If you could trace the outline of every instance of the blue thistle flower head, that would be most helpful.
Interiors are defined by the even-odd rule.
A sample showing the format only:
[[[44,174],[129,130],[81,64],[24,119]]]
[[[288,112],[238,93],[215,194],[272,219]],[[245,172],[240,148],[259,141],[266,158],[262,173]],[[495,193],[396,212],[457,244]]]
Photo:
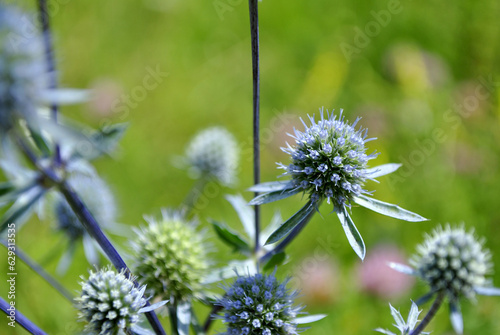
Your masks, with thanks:
[[[219,300],[218,304],[223,307],[223,321],[227,324],[227,328],[224,334],[229,335],[237,334],[254,335],[265,335],[276,334],[282,335],[297,334],[299,330],[295,319],[303,307],[294,305],[294,300],[298,292],[286,288],[287,282],[280,282],[272,275],[257,274],[250,276],[239,276],[231,286],[227,287],[225,296]]]
[[[81,278],[85,280],[80,283],[82,287],[80,297],[76,298],[76,305],[80,312],[80,318],[87,322],[85,329],[96,334],[116,334],[121,330],[130,329],[138,322],[141,309],[145,306],[147,301],[144,297],[145,286],[138,288],[134,287],[133,281],[122,272],[118,273],[108,267],[96,272],[90,271],[89,279]]]
[[[350,202],[354,196],[368,193],[363,187],[368,176],[366,172],[368,161],[375,158],[376,154],[366,154],[365,143],[375,138],[367,138],[367,129],[355,129],[360,117],[351,125],[345,120],[342,110],[338,118],[332,113],[327,112],[326,118],[321,108],[321,119],[316,121],[314,117],[309,116],[310,123],[309,127],[301,118],[305,128],[304,132],[294,129],[294,134],[289,134],[295,141],[295,145],[288,144],[282,150],[291,156],[291,164],[287,165],[279,164],[279,167],[287,171],[283,174],[290,176],[294,184],[315,199],[327,199],[329,204],[331,199],[336,201],[339,206]]]

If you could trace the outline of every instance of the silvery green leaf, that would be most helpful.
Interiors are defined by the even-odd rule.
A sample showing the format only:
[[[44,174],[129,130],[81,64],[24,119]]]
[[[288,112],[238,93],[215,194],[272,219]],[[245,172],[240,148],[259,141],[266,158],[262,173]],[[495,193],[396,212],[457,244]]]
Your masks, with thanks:
[[[376,330],[375,328],[375,331],[388,335],[397,335],[395,334],[394,333],[387,330],[381,328],[377,328]]]
[[[398,206],[393,204],[387,203],[362,195],[354,197],[354,201],[359,205],[384,215],[403,220],[413,222],[426,221],[427,219],[417,214],[404,209]]]
[[[347,238],[352,248],[359,257],[363,260],[366,254],[366,250],[364,242],[354,223],[349,215],[344,205],[340,210],[337,211],[337,214],[341,222],[341,224],[345,232]]]
[[[36,145],[37,149],[41,152],[44,157],[47,157],[51,155],[52,151],[52,150],[48,141],[43,136],[41,131],[35,129],[34,127],[28,126],[29,131],[34,144]]]
[[[400,312],[394,308],[390,303],[389,305],[391,310],[391,314],[396,322],[396,326],[399,330],[403,332],[406,327],[406,323]]]
[[[128,123],[118,123],[107,126],[92,133],[89,138],[95,147],[97,149],[95,153],[95,157],[88,157],[89,159],[96,158],[102,154],[111,155],[113,151],[117,148],[119,142],[125,133],[128,128]]]
[[[450,301],[450,319],[453,327],[456,333],[461,334],[463,334],[463,319],[460,307],[457,301]]]
[[[251,274],[256,273],[257,269],[256,270],[255,264],[253,260],[244,260],[242,261],[232,261],[226,266],[218,269],[214,269],[208,276],[203,279],[203,284],[210,284],[219,281],[235,277],[237,273],[244,274]]]
[[[326,317],[328,315],[324,314],[317,314],[315,315],[310,315],[302,317],[297,317],[293,319],[293,322],[297,324],[303,324],[315,322],[320,320]]]
[[[249,202],[250,205],[260,205],[280,200],[287,198],[300,192],[302,190],[298,189],[285,189],[283,190],[275,191],[267,193],[262,194],[256,197]]]
[[[60,261],[59,261],[56,269],[56,273],[60,276],[64,275],[67,271],[72,262],[76,249],[76,245],[74,241],[70,241],[67,248],[61,257]]]
[[[136,324],[133,324],[131,327],[132,332],[137,335],[155,335],[155,333],[153,331],[143,328]]]
[[[278,266],[282,265],[285,260],[286,260],[286,256],[285,252],[281,252],[273,255],[265,264],[263,268],[264,271],[268,271],[273,269]]]
[[[287,189],[291,189],[293,188],[293,184],[289,181],[275,181],[271,182],[267,182],[258,184],[253,186],[248,189],[248,191],[259,192],[266,192],[266,193],[270,192],[283,190]]]
[[[191,323],[191,304],[190,302],[186,302],[184,303],[180,303],[177,307],[177,326],[178,334],[181,335],[189,335],[189,327]]]
[[[244,253],[251,251],[251,249],[247,242],[236,232],[231,229],[225,225],[219,223],[214,220],[210,220],[211,223],[216,233],[221,240],[234,249],[234,251],[238,251]]]
[[[478,294],[488,296],[500,296],[500,288],[492,287],[480,287],[476,286],[475,288],[474,286],[474,291]]]
[[[164,300],[150,305],[151,306],[144,307],[139,310],[138,313],[144,313],[152,311],[159,308],[163,306],[167,303],[168,303],[168,300]]]
[[[85,253],[86,258],[91,265],[99,265],[100,261],[99,260],[99,255],[96,249],[96,245],[93,243],[95,243],[91,236],[88,234],[84,234],[82,239],[83,243],[84,255]]]
[[[412,303],[410,311],[408,315],[408,319],[407,323],[409,328],[413,330],[415,327],[418,321],[418,317],[421,312],[421,310],[420,312],[416,303],[412,301]]]
[[[226,195],[226,198],[231,204],[237,213],[239,218],[242,223],[247,234],[253,241],[255,237],[254,218],[254,212],[252,208],[248,204],[246,200],[240,195]]]
[[[53,89],[49,90],[45,90],[41,95],[40,98],[43,103],[50,104],[66,105],[70,104],[74,104],[84,102],[88,100],[90,95],[88,90],[72,89]]]
[[[10,223],[16,223],[16,229],[19,229],[22,224],[29,216],[35,204],[45,193],[45,189],[40,187],[36,187],[27,192],[22,194],[13,204],[3,215],[0,220],[0,235],[4,232]]]
[[[409,275],[415,276],[417,275],[417,271],[409,266],[402,264],[393,262],[389,262],[388,265],[393,269],[401,273]]]
[[[270,235],[265,244],[270,244],[275,243],[283,238],[291,232],[294,228],[298,226],[307,224],[312,217],[315,212],[316,206],[309,200],[304,207],[303,207],[285,222]]]
[[[390,163],[389,164],[385,164],[368,169],[364,171],[368,178],[377,178],[391,173],[396,171],[398,168],[402,166],[402,164]]]

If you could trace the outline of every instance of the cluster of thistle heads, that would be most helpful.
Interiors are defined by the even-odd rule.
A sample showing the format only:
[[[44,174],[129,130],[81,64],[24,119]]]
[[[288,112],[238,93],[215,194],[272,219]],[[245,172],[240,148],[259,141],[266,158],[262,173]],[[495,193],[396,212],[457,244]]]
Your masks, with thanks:
[[[104,154],[101,141],[116,143],[123,128],[101,129],[86,137],[82,131],[47,119],[44,115],[47,105],[74,99],[48,86],[51,74],[46,71],[43,54],[43,40],[36,34],[27,39],[19,28],[23,13],[0,4],[0,125],[2,145],[0,165],[9,181],[1,185],[0,204],[8,208],[2,218],[2,233],[9,221],[27,219],[30,213],[37,213],[41,219],[53,221],[57,232],[67,238],[70,244],[59,267],[61,274],[69,267],[77,244],[82,244],[89,263],[96,267],[81,283],[81,292],[75,303],[88,331],[94,334],[150,334],[143,328],[142,315],[165,305],[177,333],[185,333],[191,324],[200,333],[194,321],[193,300],[220,308],[225,335],[293,335],[305,329],[298,325],[318,320],[321,316],[298,317],[304,308],[294,302],[298,292],[287,288],[288,280],[280,281],[274,273],[268,275],[257,269],[277,268],[282,263],[284,250],[312,218],[323,201],[332,204],[351,246],[360,258],[364,259],[366,248],[360,233],[349,215],[353,203],[387,216],[408,221],[425,221],[423,217],[398,206],[371,198],[373,191],[365,189],[367,182],[396,171],[400,164],[390,164],[370,167],[369,162],[377,157],[377,153],[367,151],[366,143],[375,139],[367,137],[367,130],[356,126],[360,118],[350,124],[341,110],[338,115],[321,109],[319,120],[312,116],[301,131],[294,128],[293,141],[282,150],[291,156],[288,164],[278,163],[288,180],[255,184],[250,190],[261,193],[248,204],[260,205],[280,200],[301,193],[306,195],[306,205],[282,223],[279,218],[260,238],[266,240],[266,246],[252,245],[255,236],[253,212],[241,196],[228,197],[241,219],[249,238],[215,221],[213,227],[222,241],[249,259],[234,261],[220,268],[210,257],[206,234],[192,211],[193,199],[176,209],[163,209],[160,216],[145,216],[145,222],[129,236],[131,269],[114,270],[108,266],[100,267],[102,258],[80,208],[68,201],[68,193],[76,192],[85,208],[98,223],[100,229],[113,233],[124,230],[117,220],[116,206],[111,190],[90,164],[90,160]],[[437,302],[448,298],[453,326],[459,334],[463,329],[459,303],[461,297],[473,299],[477,294],[500,295],[500,289],[494,288],[487,277],[492,271],[491,256],[474,234],[461,227],[447,227],[434,230],[418,248],[410,267],[402,264],[390,264],[394,269],[420,278],[428,284],[429,291],[418,304],[435,297]],[[202,131],[189,143],[182,161],[183,167],[202,182],[215,181],[223,187],[235,184],[238,165],[238,144],[232,135],[222,127],[213,127]],[[420,311],[413,301],[407,321],[390,305],[399,334],[422,334],[427,318],[417,327]],[[75,138],[87,140],[94,148],[92,155],[86,156],[76,149]],[[222,293],[211,292],[206,285],[225,279]],[[20,157],[23,153],[32,162],[35,169],[26,166]],[[381,333],[395,335],[390,330],[376,329]]]

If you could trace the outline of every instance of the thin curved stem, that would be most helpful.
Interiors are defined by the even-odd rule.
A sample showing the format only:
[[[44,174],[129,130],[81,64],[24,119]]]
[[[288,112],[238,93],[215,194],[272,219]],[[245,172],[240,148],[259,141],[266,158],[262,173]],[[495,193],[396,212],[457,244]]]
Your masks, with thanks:
[[[430,309],[421,322],[411,333],[410,335],[417,335],[421,333],[430,322],[437,312],[442,304],[444,300],[445,294],[446,293],[442,291],[438,293],[438,294]]]
[[[251,33],[252,64],[253,88],[253,151],[254,169],[254,184],[260,184],[260,99],[260,66],[259,61],[260,57],[259,44],[259,32],[258,9],[258,0],[249,0],[250,27]],[[256,204],[254,208],[255,216],[255,253],[259,252],[260,246],[259,236],[260,234],[260,207]],[[255,197],[257,197],[259,193],[255,192]]]
[[[29,267],[41,277],[48,283],[65,298],[72,303],[74,298],[72,294],[61,284],[53,277],[48,273],[37,263],[33,260],[18,247],[20,246],[16,246],[16,256],[20,259]],[[8,245],[6,240],[2,239],[1,238],[0,243],[3,244],[7,249]]]
[[[15,323],[20,325],[30,333],[34,335],[48,335],[20,312],[16,307],[15,312]],[[0,309],[4,312],[9,316],[12,310],[12,306],[8,303],[2,298],[0,296]],[[4,322],[10,322],[8,320]]]
[[[222,306],[214,304],[212,308],[212,309],[208,315],[203,327],[204,332],[208,332],[214,320],[215,320],[214,317],[218,312],[222,310]]]

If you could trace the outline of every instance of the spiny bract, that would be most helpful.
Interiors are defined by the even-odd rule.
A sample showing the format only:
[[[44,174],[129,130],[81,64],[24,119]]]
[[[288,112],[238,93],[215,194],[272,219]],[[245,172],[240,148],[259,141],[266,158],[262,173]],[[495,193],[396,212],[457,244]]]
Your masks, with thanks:
[[[368,161],[376,157],[376,154],[366,155],[365,143],[375,138],[367,139],[367,130],[360,129],[356,130],[355,127],[358,122],[359,118],[351,125],[346,122],[341,112],[339,118],[327,112],[327,118],[321,109],[321,119],[317,123],[313,117],[309,117],[312,126],[308,126],[301,118],[305,128],[304,132],[294,129],[294,135],[288,134],[295,139],[295,146],[290,146],[287,142],[287,148],[282,148],[283,151],[291,155],[292,163],[287,166],[279,163],[279,167],[286,170],[285,175],[291,176],[294,184],[310,194],[311,200],[327,199],[328,203],[333,198],[340,206],[350,202],[354,196],[369,192],[363,189],[364,182],[368,178],[366,171]]]
[[[32,31],[27,32],[22,22],[28,23],[27,16],[23,13],[14,8],[0,3],[0,130],[6,131],[13,127],[19,118],[25,119],[29,124],[36,115],[36,103],[44,89],[48,88],[48,78],[43,56],[43,45],[41,37]]]
[[[81,283],[82,289],[80,297],[75,299],[77,307],[80,311],[80,318],[88,322],[85,329],[98,334],[116,334],[120,331],[131,327],[139,321],[139,317],[140,309],[146,305],[146,299],[143,298],[145,287],[136,288],[133,283],[123,272],[118,273],[108,268],[95,272],[90,271],[89,278]]]
[[[238,277],[232,286],[227,288],[225,296],[218,301],[223,308],[224,315],[223,320],[227,325],[226,335],[235,335],[239,334],[246,335],[281,335],[298,334],[297,324],[293,320],[297,315],[301,308],[293,305],[297,293],[286,288],[287,282],[281,283],[272,275],[267,275],[257,274],[253,276]]]
[[[208,268],[208,263],[205,257],[207,250],[201,234],[195,230],[194,222],[187,222],[179,212],[163,210],[160,222],[147,216],[148,225],[136,231],[137,235],[136,239],[131,243],[135,253],[135,267],[134,273],[138,275],[141,282],[147,285],[148,291],[154,296],[179,301],[188,299],[202,289],[201,281]]]
[[[412,264],[416,269],[419,276],[429,283],[433,291],[445,290],[447,294],[451,299],[455,299],[463,295],[472,299],[475,295],[474,291],[475,287],[480,287],[487,286],[488,282],[485,277],[490,271],[492,266],[490,262],[491,257],[489,251],[483,249],[482,242],[477,240],[474,236],[472,232],[466,232],[463,227],[451,228],[448,226],[445,228],[439,227],[434,231],[433,235],[428,235],[423,244],[419,245],[417,249],[419,254],[414,256],[412,260]]]
[[[195,136],[189,144],[186,150],[186,159],[193,172],[198,175],[204,177],[209,177],[214,178],[223,184],[228,185],[234,182],[238,165],[239,152],[237,143],[233,135],[223,127],[212,127],[202,131]]]

